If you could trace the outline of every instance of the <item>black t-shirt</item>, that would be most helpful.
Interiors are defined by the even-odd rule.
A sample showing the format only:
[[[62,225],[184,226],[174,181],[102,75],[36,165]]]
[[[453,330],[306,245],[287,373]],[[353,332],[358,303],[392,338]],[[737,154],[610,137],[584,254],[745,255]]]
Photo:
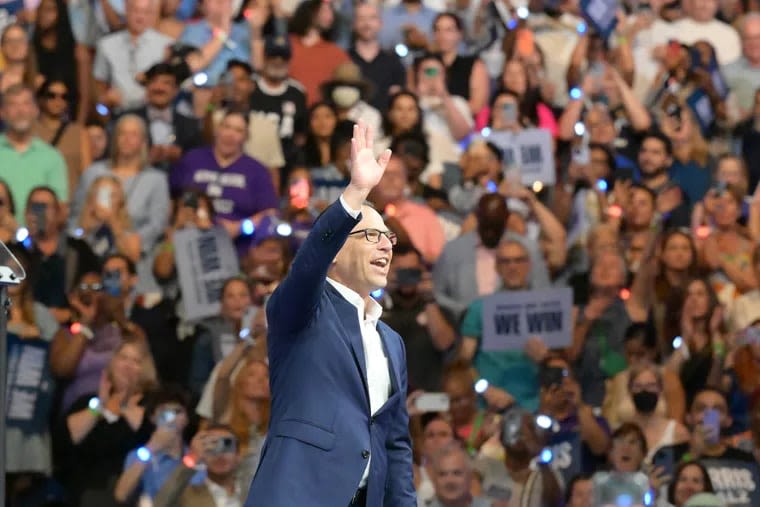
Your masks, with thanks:
[[[394,303],[393,308],[383,309],[383,321],[400,334],[405,343],[407,363],[409,391],[420,389],[427,391],[438,391],[441,387],[441,380],[446,353],[436,349],[426,326],[425,304],[420,302],[409,308],[404,308]]]
[[[376,57],[371,61],[366,61],[352,48],[349,52],[349,56],[356,65],[360,68],[362,76],[367,80],[371,82],[373,86],[373,91],[371,97],[366,101],[382,113],[387,110],[389,103],[389,91],[392,87],[397,86],[401,88],[405,88],[406,74],[400,59],[395,54],[385,51],[380,51]]]
[[[45,257],[33,243],[29,251],[31,266],[29,275],[32,283],[35,301],[52,308],[63,308],[68,305],[67,294],[71,289],[73,284],[84,274],[90,272],[100,272],[101,264],[98,258],[86,242],[80,239],[67,236],[61,236],[58,249],[53,255]]]
[[[256,87],[250,98],[250,108],[252,113],[265,116],[278,126],[279,133],[285,158],[290,160],[295,149],[294,138],[296,134],[305,135],[308,127],[308,112],[306,104],[306,97],[303,86],[297,80],[289,79],[276,89],[271,89],[260,77],[257,81]]]

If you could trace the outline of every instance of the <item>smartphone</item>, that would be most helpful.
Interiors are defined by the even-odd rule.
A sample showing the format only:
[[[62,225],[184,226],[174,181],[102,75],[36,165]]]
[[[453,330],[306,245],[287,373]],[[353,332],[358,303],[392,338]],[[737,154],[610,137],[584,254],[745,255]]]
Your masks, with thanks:
[[[290,206],[295,209],[304,209],[308,207],[309,201],[309,181],[305,178],[297,178],[289,185],[289,192]]]
[[[672,475],[675,468],[675,459],[673,446],[665,446],[658,449],[652,459],[652,467],[662,467],[666,475]]]
[[[578,145],[572,148],[572,160],[575,164],[584,166],[590,163],[590,152],[588,144],[585,140]]]
[[[502,107],[502,117],[504,122],[508,124],[513,124],[517,122],[518,118],[517,109],[517,105],[511,102],[505,102]]]
[[[595,81],[599,82],[604,76],[606,71],[606,65],[602,62],[595,61],[591,64],[589,68],[589,73]]]
[[[558,386],[562,384],[564,379],[569,376],[569,372],[566,368],[550,367],[542,369],[539,373],[539,382],[542,387],[547,388],[554,386]]]
[[[680,131],[681,125],[681,119],[682,113],[681,106],[677,103],[671,103],[665,107],[665,114],[669,117],[675,120],[676,124],[676,129]]]
[[[244,313],[242,318],[241,325],[241,330],[239,334],[240,339],[245,340],[252,340],[253,338],[254,320],[259,310],[256,306],[249,306]]]
[[[186,207],[193,208],[191,209],[197,210],[199,205],[199,198],[197,193],[193,192],[185,192],[182,197],[182,205]]]
[[[634,173],[632,168],[620,168],[615,171],[614,175],[616,181],[632,181],[633,179]]]
[[[450,407],[450,400],[448,394],[439,392],[437,393],[423,393],[414,402],[416,409],[423,412],[448,412]]]
[[[438,76],[440,70],[436,67],[427,67],[423,72],[426,77],[432,79]]]
[[[36,225],[37,231],[39,234],[44,233],[47,227],[46,226],[47,204],[39,202],[31,202],[30,205],[30,211],[34,218]]]
[[[210,448],[207,452],[211,455],[218,455],[228,453],[235,453],[237,449],[236,441],[234,437],[215,437],[211,442]]]
[[[703,425],[710,430],[712,438],[711,437],[710,443],[717,443],[720,437],[720,412],[715,409],[706,409],[703,413]]]
[[[158,413],[157,418],[157,426],[169,427],[173,426],[174,423],[178,414],[178,410],[171,408],[166,409]]]
[[[121,275],[120,271],[116,270],[112,270],[104,272],[103,281],[103,287],[105,292],[109,295],[115,297],[119,297],[121,294]]]
[[[404,286],[408,287],[412,286],[416,286],[420,283],[422,276],[422,270],[418,268],[401,268],[396,271],[397,282],[399,286]]]
[[[101,185],[98,189],[96,195],[96,201],[97,205],[105,209],[111,209],[111,199],[112,189],[107,185]]]

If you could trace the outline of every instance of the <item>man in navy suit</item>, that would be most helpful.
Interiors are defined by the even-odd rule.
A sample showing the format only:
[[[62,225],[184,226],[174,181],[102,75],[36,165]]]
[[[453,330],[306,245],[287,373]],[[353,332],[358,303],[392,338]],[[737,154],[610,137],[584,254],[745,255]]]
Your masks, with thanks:
[[[379,320],[382,307],[370,297],[370,292],[385,286],[396,236],[387,229],[379,212],[364,204],[369,192],[378,184],[391,157],[389,149],[376,161],[372,149],[373,131],[361,123],[353,128],[351,180],[339,200],[326,209],[299,250],[290,271],[267,303],[268,349],[272,397],[270,427],[245,507],[330,507],[359,506],[416,507],[406,403],[407,379],[404,345],[400,336]]]

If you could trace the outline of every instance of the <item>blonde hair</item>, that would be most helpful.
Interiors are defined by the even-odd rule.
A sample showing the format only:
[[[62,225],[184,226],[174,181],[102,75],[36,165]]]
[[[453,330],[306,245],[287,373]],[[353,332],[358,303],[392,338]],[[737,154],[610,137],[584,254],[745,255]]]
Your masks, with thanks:
[[[105,182],[113,184],[120,194],[120,201],[116,212],[117,218],[127,230],[131,230],[132,226],[131,219],[127,209],[126,198],[120,180],[115,176],[111,174],[106,174],[96,178],[90,186],[88,190],[84,205],[79,217],[79,224],[82,225],[85,221],[87,214],[91,209],[96,192],[99,185]]]
[[[117,355],[127,346],[132,346],[136,348],[140,354],[141,358],[141,369],[137,384],[140,393],[144,393],[154,389],[158,384],[157,373],[154,361],[146,339],[128,336],[124,336],[121,342],[114,351],[107,368],[107,373],[112,383],[113,377],[112,371],[113,363]]]
[[[132,121],[138,125],[142,134],[142,147],[140,153],[140,170],[148,165],[148,143],[147,128],[143,119],[135,114],[126,114],[119,118],[115,125],[110,147],[110,166],[113,167],[117,166],[119,160],[118,147],[118,139],[120,131],[125,123]]]
[[[628,389],[630,391],[636,378],[638,378],[642,373],[649,372],[653,374],[661,391],[663,388],[663,379],[662,374],[658,366],[653,363],[645,360],[644,362],[631,366],[629,370]]]
[[[242,393],[242,384],[246,378],[246,370],[255,364],[263,365],[266,369],[268,374],[269,367],[266,361],[262,359],[257,355],[253,355],[248,357],[244,365],[234,379],[231,395],[230,426],[238,439],[240,449],[244,452],[248,449],[251,433],[251,427],[255,422],[249,420],[242,407],[243,403],[250,403],[250,401],[245,399]],[[261,417],[257,425],[258,434],[265,434],[268,427],[270,414],[271,398],[266,398],[268,399],[255,401]]]

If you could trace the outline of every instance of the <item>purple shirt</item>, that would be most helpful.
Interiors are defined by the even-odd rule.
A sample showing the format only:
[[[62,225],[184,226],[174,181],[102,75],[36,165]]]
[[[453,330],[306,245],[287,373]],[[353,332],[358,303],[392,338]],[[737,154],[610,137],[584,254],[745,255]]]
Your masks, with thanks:
[[[222,168],[215,158],[211,147],[203,147],[188,152],[173,168],[170,177],[170,187],[172,195],[176,197],[186,190],[192,189],[204,192],[212,199],[215,211],[218,217],[233,220],[243,220],[261,211],[278,207],[278,200],[269,171],[259,162],[244,154],[229,166]]]

